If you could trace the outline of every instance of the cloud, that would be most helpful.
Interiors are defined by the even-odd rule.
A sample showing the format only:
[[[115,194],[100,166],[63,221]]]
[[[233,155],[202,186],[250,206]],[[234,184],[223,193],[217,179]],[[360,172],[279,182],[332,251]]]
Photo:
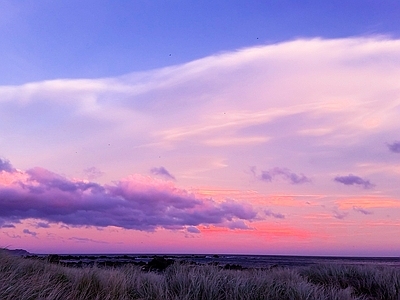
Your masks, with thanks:
[[[337,219],[340,219],[341,220],[345,218],[348,214],[347,212],[343,212],[336,210],[334,210],[333,213],[333,217]]]
[[[19,235],[11,234],[7,232],[3,232],[3,235],[4,233],[7,237],[15,239],[21,239],[21,236]]]
[[[400,153],[400,141],[397,141],[391,144],[387,144],[388,147],[391,152],[396,153]]]
[[[269,216],[280,219],[284,219],[286,217],[283,214],[279,213],[274,213],[270,210],[265,210],[264,213],[268,216]]]
[[[360,177],[350,174],[347,176],[338,176],[334,178],[334,181],[347,185],[357,185],[361,186],[365,189],[369,189],[374,187],[375,185],[370,182],[369,180],[365,180]]]
[[[310,168],[319,168],[314,174],[329,174],[346,164],[369,160],[376,163],[382,156],[365,147],[377,140],[383,146],[388,135],[399,130],[399,114],[398,97],[400,70],[400,40],[378,37],[337,39],[301,39],[268,45],[263,45],[214,55],[180,65],[110,78],[84,79],[57,79],[12,86],[0,86],[0,111],[7,111],[9,115],[0,127],[0,135],[4,141],[4,153],[14,153],[20,157],[34,157],[38,166],[50,166],[62,174],[74,174],[76,165],[97,166],[108,172],[101,178],[106,182],[118,179],[121,174],[128,174],[133,170],[143,170],[143,166],[174,166],[173,173],[180,174],[183,181],[190,178],[214,180],[216,175],[230,182],[233,174],[266,159],[275,166],[288,166],[294,171],[277,176],[295,185],[307,181]],[[216,160],[233,163],[218,172],[211,166]],[[266,182],[275,180],[268,169],[258,175]],[[87,178],[92,181],[97,175],[89,172]],[[20,148],[21,139],[31,147]],[[158,163],[152,160],[160,155],[163,159]],[[306,172],[304,177],[295,170]]]
[[[194,227],[201,224],[206,225],[212,224],[222,226],[227,222],[234,222],[238,220],[249,221],[255,219],[257,213],[250,205],[227,199],[222,202],[217,202],[210,198],[201,198],[185,190],[177,188],[173,183],[139,175],[134,175],[110,185],[102,185],[92,182],[72,180],[42,168],[36,167],[25,172],[26,178],[16,177],[16,181],[9,185],[0,187],[0,217],[4,222],[13,223],[30,218],[38,219],[44,221],[37,224],[41,227],[46,227],[48,223],[60,223],[70,226],[90,226],[101,227],[114,226],[129,229],[152,231],[158,228],[184,228],[188,226]]]
[[[15,171],[15,170],[12,166],[9,161],[5,160],[4,160],[0,158],[0,172],[3,171],[11,173]]]
[[[36,228],[50,228],[50,225],[47,223],[43,222],[39,222],[36,224]]]
[[[37,236],[37,233],[29,230],[30,229],[24,229],[23,232],[24,233],[32,236],[35,237]]]
[[[353,205],[353,210],[354,210],[361,213],[365,215],[369,215],[374,213],[372,212],[367,210],[360,207],[354,206]]]
[[[232,230],[237,230],[235,229],[244,230],[249,230],[254,229],[250,227],[242,220],[235,220],[233,221],[227,222],[226,227]]]
[[[171,174],[163,167],[162,166],[158,168],[155,168],[157,167],[151,169],[150,172],[155,175],[160,175],[165,177],[169,179],[176,180],[176,178]]]
[[[0,227],[3,228],[15,228],[15,225],[11,224],[5,224],[1,226]]]
[[[192,226],[191,226],[190,226],[186,228],[187,232],[192,233],[197,233],[195,234],[200,233],[202,232],[197,228]]]
[[[86,243],[90,242],[91,243],[108,244],[108,242],[100,241],[88,238],[72,237],[70,238],[69,239],[69,240],[74,241],[81,243]]]
[[[260,179],[264,181],[266,181],[270,182],[276,177],[280,177],[289,182],[292,184],[301,184],[311,182],[311,180],[301,173],[302,174],[297,174],[292,172],[288,169],[286,168],[282,168],[276,167],[267,171],[263,171],[262,170]]]
[[[92,180],[101,177],[104,173],[95,167],[91,167],[86,169],[85,168],[84,172],[86,176],[89,180]]]

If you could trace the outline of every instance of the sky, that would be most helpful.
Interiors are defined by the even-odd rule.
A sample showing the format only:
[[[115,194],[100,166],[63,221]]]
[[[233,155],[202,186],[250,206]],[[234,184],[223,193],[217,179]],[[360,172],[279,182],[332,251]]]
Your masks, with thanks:
[[[288,1],[151,0],[119,1],[23,1],[0,0],[0,247],[19,248],[36,253],[204,253],[361,256],[400,256],[400,126],[400,1]]]

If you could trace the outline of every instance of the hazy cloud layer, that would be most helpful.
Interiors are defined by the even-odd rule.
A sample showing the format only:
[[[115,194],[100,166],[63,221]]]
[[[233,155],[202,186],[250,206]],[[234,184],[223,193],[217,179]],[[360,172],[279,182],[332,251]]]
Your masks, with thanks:
[[[307,193],[334,193],[336,184],[317,186],[321,182],[331,181],[333,175],[350,166],[355,174],[374,174],[374,184],[382,188],[396,172],[395,157],[389,153],[398,151],[399,113],[398,92],[400,84],[400,40],[383,37],[361,37],[338,39],[301,39],[217,54],[183,64],[110,78],[84,79],[57,79],[11,86],[0,86],[0,112],[8,112],[0,115],[0,135],[3,140],[1,154],[25,169],[31,166],[30,157],[34,157],[36,164],[72,178],[81,176],[78,172],[84,166],[93,166],[103,171],[102,182],[111,182],[132,173],[147,174],[150,166],[158,167],[152,171],[165,178],[173,179],[159,167],[166,166],[179,176],[180,185],[187,186],[220,184],[238,187],[243,186],[243,180],[237,174],[252,165],[287,166],[291,170],[280,168],[273,170],[263,169],[264,173],[258,175],[263,181],[255,181],[252,188],[264,190],[262,182],[278,180],[292,183],[283,189],[282,185],[269,185],[270,192],[293,193],[300,188]],[[100,175],[95,169],[87,170],[86,178],[92,181]],[[400,196],[400,187],[390,188],[391,196]],[[11,169],[2,161],[2,168]],[[20,147],[21,141],[30,147]]]
[[[158,168],[156,167],[151,169],[150,172],[154,175],[160,175],[164,177],[169,179],[176,180],[176,178],[171,174],[163,167],[162,166]]]
[[[21,180],[21,176],[17,176],[12,184],[0,187],[0,218],[5,222],[11,223],[30,218],[40,219],[46,222],[37,222],[37,227],[48,228],[48,222],[60,223],[77,226],[96,226],[100,227],[115,226],[128,229],[147,230],[153,230],[158,227],[171,228],[181,228],[203,224],[210,224],[221,225],[226,222],[251,221],[256,217],[256,213],[252,207],[229,199],[219,203],[211,199],[200,198],[167,182],[141,176],[133,176],[119,181],[112,185],[103,185],[86,181],[73,181],[62,176],[39,167],[28,170],[24,173],[25,179]]]
[[[361,186],[365,189],[370,189],[374,187],[374,184],[373,184],[368,180],[361,178],[361,177],[350,174],[346,176],[338,176],[334,178],[334,181],[347,185],[356,185]]]

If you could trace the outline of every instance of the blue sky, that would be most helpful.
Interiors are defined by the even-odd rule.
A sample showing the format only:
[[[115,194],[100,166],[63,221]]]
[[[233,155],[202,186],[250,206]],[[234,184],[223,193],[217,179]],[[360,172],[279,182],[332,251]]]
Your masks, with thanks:
[[[399,233],[400,197],[400,38],[400,1],[65,1],[0,1],[0,247],[23,248],[31,252],[86,253],[251,253],[258,254],[398,256],[400,240],[393,238]]]
[[[2,46],[0,50],[0,64],[2,68],[0,79],[1,84],[20,84],[25,82],[59,78],[92,78],[114,76],[183,63],[217,53],[257,45],[270,44],[301,37],[315,37],[334,38],[382,34],[398,37],[400,25],[398,16],[400,5],[397,1],[220,1],[72,1],[0,1],[0,38]]]

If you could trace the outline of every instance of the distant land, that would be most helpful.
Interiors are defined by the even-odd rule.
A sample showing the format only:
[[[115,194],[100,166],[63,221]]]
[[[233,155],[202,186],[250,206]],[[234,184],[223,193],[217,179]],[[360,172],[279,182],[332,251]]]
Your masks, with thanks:
[[[24,256],[31,255],[31,253],[23,249],[9,249],[3,248],[5,249],[1,249],[1,251],[4,251],[12,255],[17,256]]]

